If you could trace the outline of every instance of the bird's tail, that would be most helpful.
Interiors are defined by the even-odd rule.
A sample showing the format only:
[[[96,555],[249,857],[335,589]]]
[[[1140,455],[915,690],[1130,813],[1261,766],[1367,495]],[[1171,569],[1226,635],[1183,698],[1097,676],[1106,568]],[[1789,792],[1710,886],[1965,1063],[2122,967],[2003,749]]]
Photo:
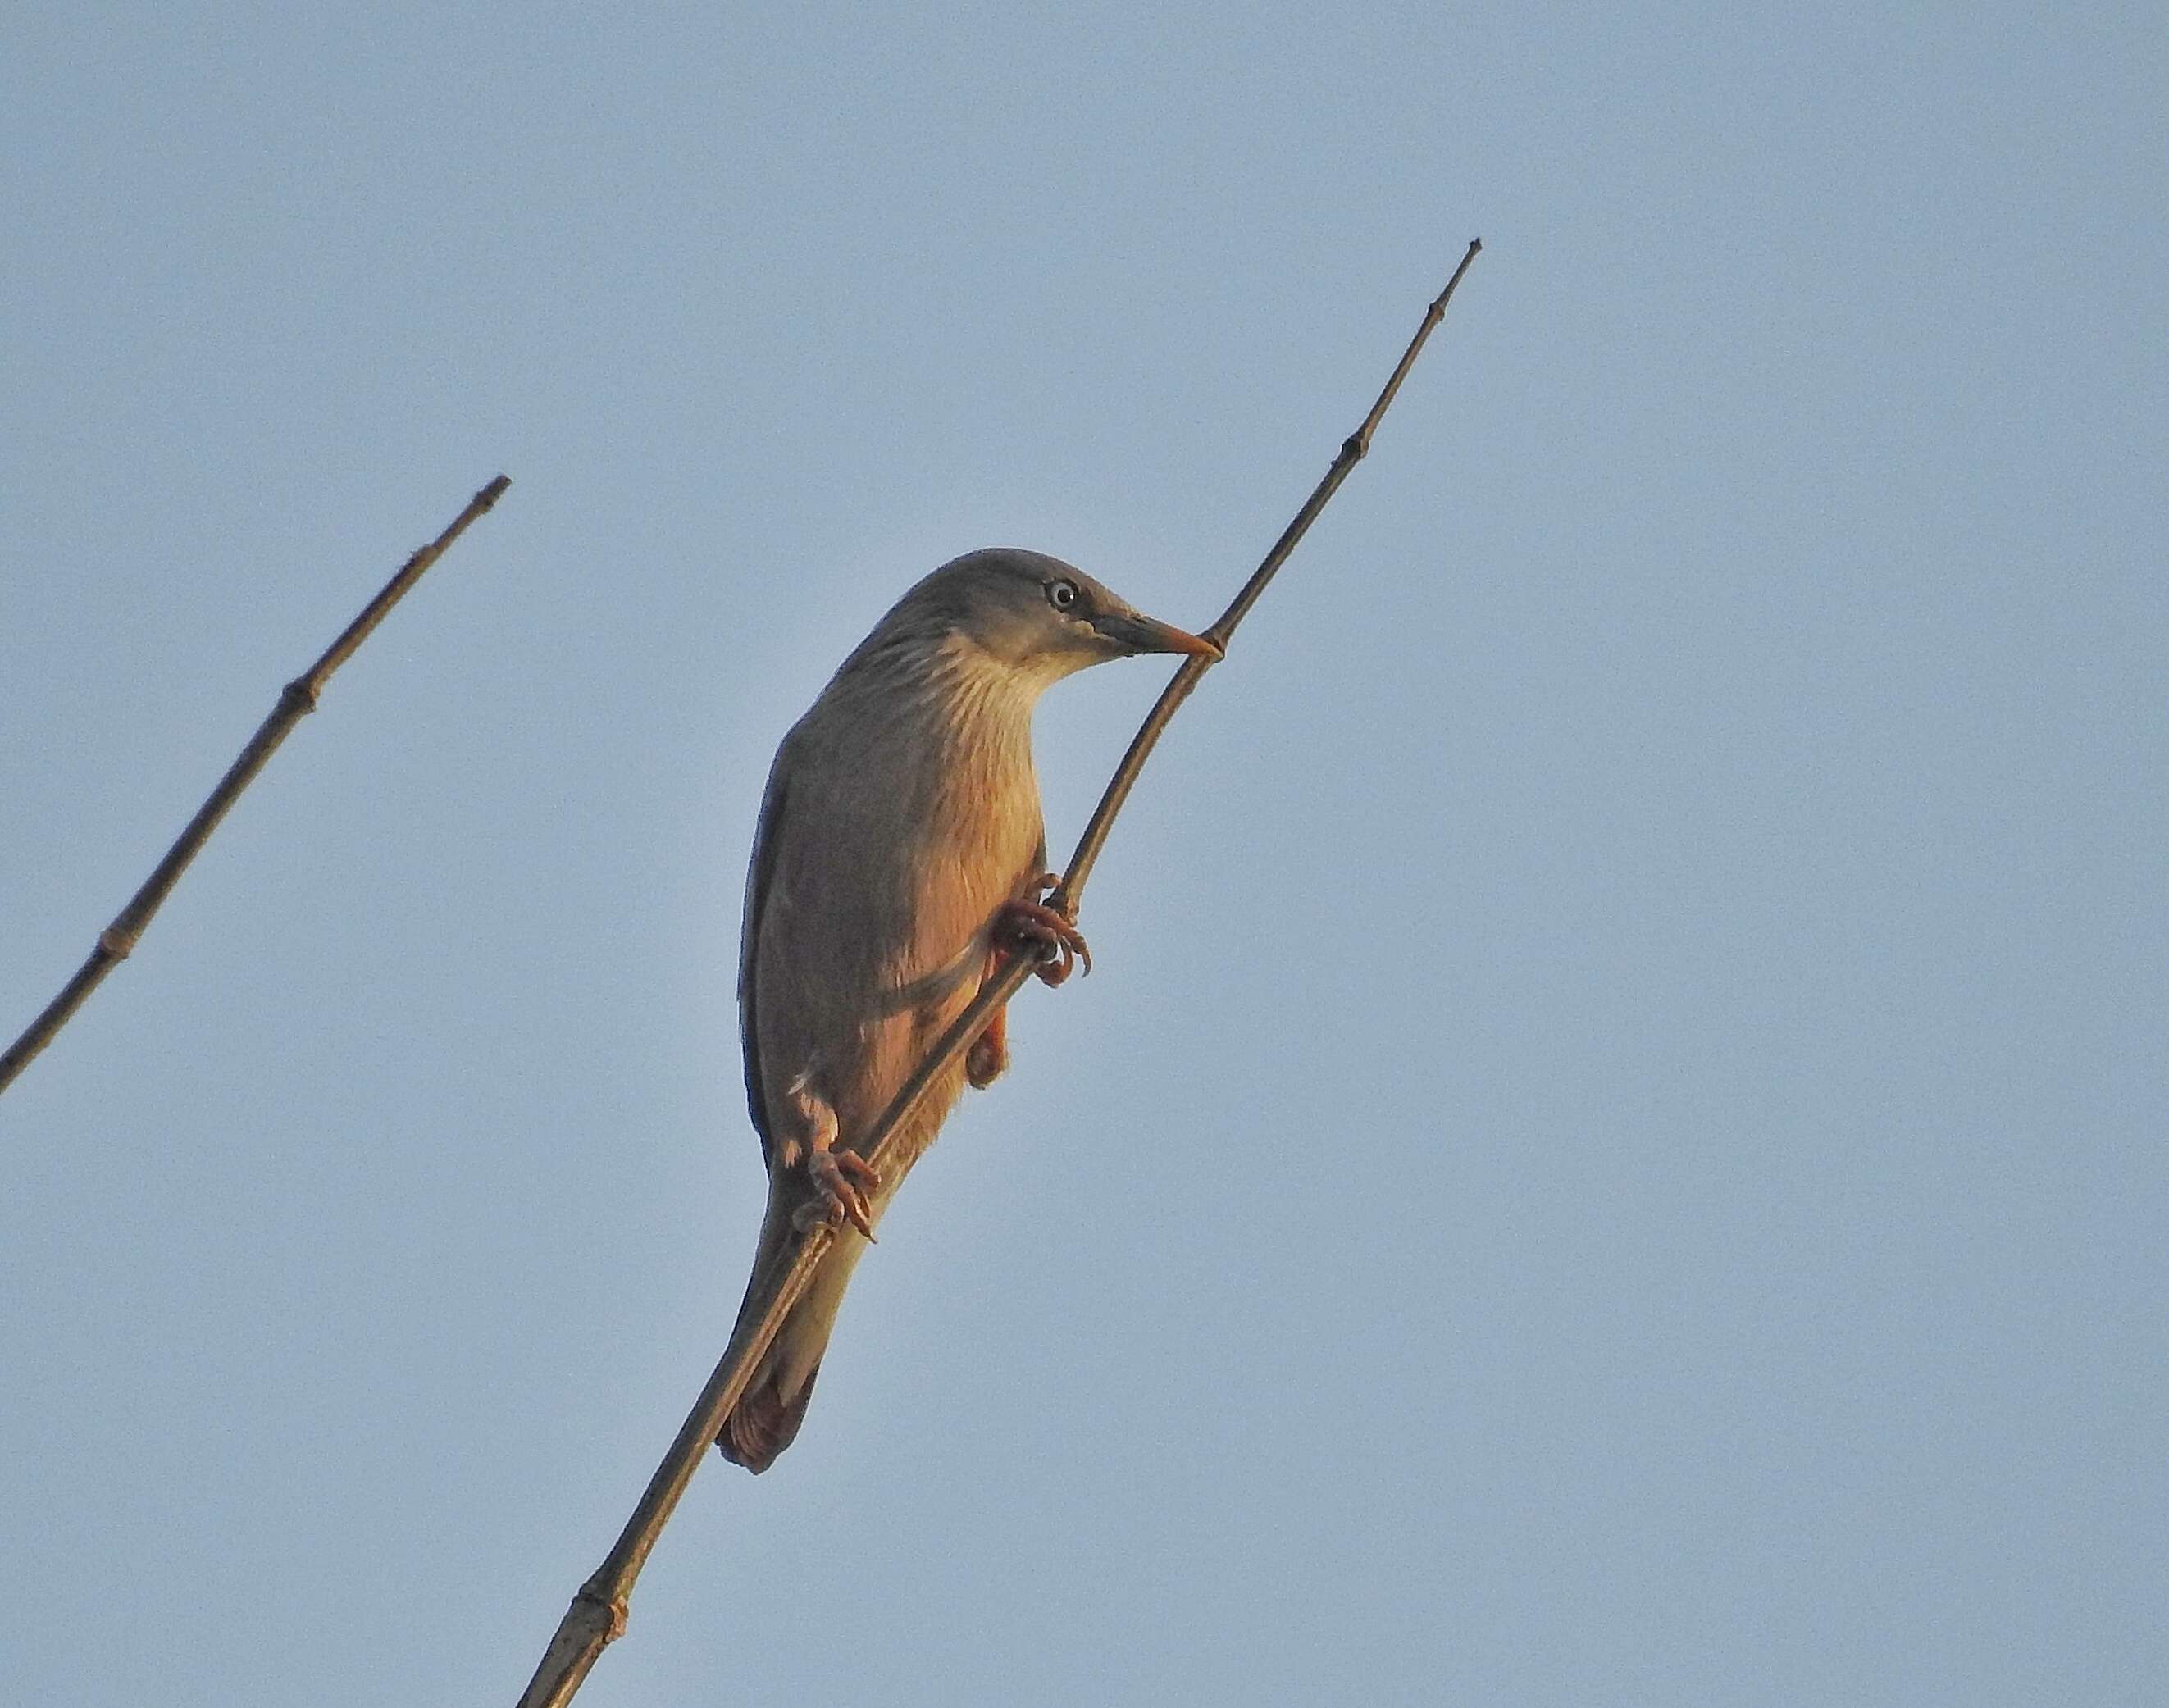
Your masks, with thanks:
[[[867,1242],[851,1229],[839,1230],[807,1290],[786,1318],[742,1396],[717,1432],[717,1445],[726,1458],[758,1474],[766,1469],[794,1439],[803,1418],[845,1290]],[[741,1328],[749,1311],[766,1296],[769,1270],[790,1248],[788,1209],[772,1202],[739,1317]]]

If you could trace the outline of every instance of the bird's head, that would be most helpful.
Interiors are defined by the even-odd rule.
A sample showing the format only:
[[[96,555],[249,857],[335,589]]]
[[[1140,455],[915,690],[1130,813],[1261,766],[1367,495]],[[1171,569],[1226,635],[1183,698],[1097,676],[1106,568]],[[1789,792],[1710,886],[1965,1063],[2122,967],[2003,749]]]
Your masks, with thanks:
[[[1176,653],[1218,659],[1222,650],[1212,642],[1142,614],[1096,580],[1057,558],[1019,548],[989,548],[955,559],[924,579],[901,600],[891,616],[966,641],[1000,664],[1034,679],[1039,688],[1099,662],[1143,653]]]

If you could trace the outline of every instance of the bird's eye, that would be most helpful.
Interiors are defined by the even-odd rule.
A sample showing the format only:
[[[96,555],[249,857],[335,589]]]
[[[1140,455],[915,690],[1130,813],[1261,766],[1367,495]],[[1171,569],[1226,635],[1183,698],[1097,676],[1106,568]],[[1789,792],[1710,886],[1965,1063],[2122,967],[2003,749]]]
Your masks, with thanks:
[[[1058,611],[1068,611],[1075,606],[1079,598],[1079,589],[1074,583],[1066,579],[1055,579],[1047,584],[1046,592],[1049,603]]]

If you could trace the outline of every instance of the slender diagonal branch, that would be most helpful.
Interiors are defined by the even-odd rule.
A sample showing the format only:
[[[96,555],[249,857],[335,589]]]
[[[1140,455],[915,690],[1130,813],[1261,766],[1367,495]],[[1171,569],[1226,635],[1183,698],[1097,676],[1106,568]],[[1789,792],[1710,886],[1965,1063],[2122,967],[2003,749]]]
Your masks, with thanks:
[[[484,487],[436,540],[416,551],[306,673],[285,686],[274,707],[143,885],[99,937],[89,958],[0,1059],[0,1091],[4,1091],[73,1015],[113,966],[131,954],[151,919],[228,811],[301,717],[315,709],[319,694],[333,673],[353,654],[397,602],[472,523],[491,508],[511,482],[502,474]]]
[[[631,1589],[674,1508],[786,1315],[804,1292],[835,1233],[823,1225],[802,1233],[770,1272],[765,1308],[746,1316],[608,1556],[576,1594],[518,1708],[561,1708],[576,1692],[606,1645],[623,1633]],[[1421,323],[1362,425],[1347,439],[1316,488],[1222,616],[1202,633],[1224,647],[1234,630],[1369,445],[1372,436],[1482,244],[1473,240],[1443,290],[1429,305]],[[943,1034],[857,1147],[878,1171],[887,1165],[894,1135],[930,1087],[1032,973],[1032,961],[1013,955]],[[1154,705],[1111,779],[1050,902],[1072,918],[1111,826],[1159,735],[1214,661],[1201,657],[1186,659]]]

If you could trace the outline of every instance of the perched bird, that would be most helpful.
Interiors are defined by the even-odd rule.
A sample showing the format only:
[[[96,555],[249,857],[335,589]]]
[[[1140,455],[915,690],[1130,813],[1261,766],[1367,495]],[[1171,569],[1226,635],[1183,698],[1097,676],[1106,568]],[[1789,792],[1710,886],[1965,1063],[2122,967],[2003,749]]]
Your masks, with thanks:
[[[781,745],[766,785],[743,906],[739,992],[747,1097],[770,1173],[767,1207],[741,1320],[797,1230],[824,1219],[839,1232],[717,1436],[723,1455],[759,1473],[798,1431],[843,1293],[891,1194],[935,1136],[967,1081],[983,1088],[1008,1065],[1003,1010],[929,1092],[897,1136],[881,1177],[855,1147],[939,1036],[971,1000],[1004,949],[1032,955],[1045,982],[1058,984],[1086,950],[1073,925],[1042,901],[1051,884],[1030,736],[1035,702],[1050,684],[1091,664],[1148,652],[1219,657],[1213,643],[1142,615],[1098,583],[1057,558],[1000,547],[969,553],[935,570],[904,594],[851,654]]]

